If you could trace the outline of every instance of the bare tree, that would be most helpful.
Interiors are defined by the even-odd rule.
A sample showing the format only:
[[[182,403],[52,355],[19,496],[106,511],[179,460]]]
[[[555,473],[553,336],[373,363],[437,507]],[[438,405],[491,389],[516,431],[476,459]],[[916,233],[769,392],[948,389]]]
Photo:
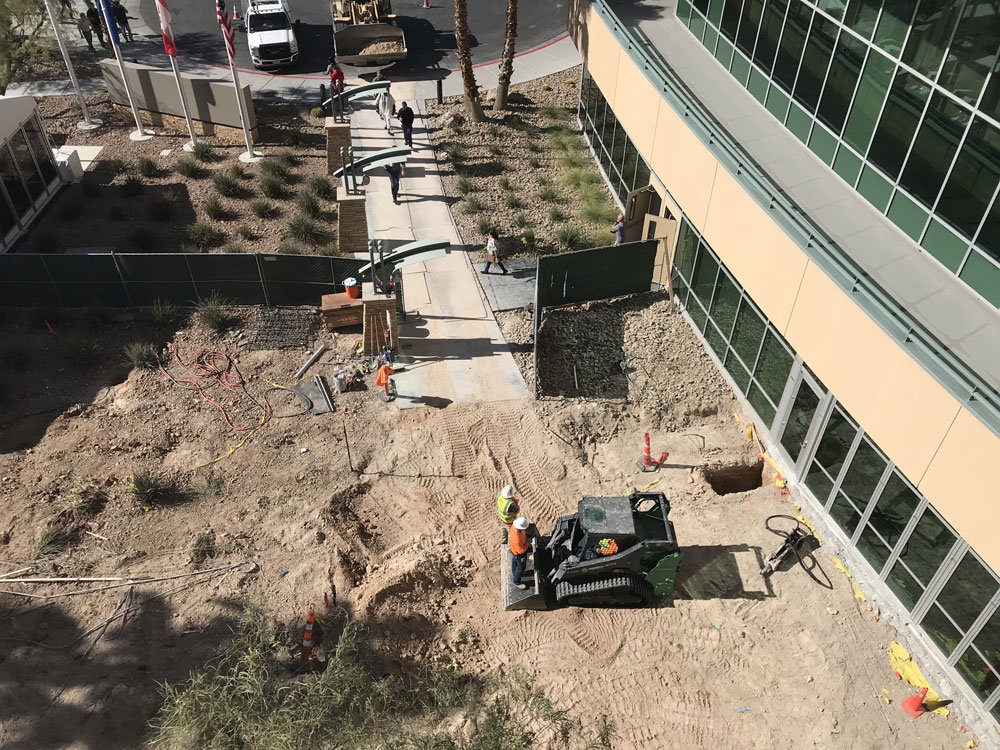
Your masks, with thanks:
[[[467,110],[472,121],[481,122],[486,119],[479,99],[478,86],[475,79],[470,50],[468,21],[466,0],[455,0],[455,34],[458,54],[463,80]]]
[[[8,85],[20,79],[40,61],[47,57],[50,51],[47,35],[48,20],[42,2],[38,0],[0,0],[0,95],[5,95]]]
[[[508,0],[505,36],[505,44],[501,61],[495,101],[494,106],[494,111],[501,111],[506,108],[515,52],[515,43],[517,28],[517,0]]]

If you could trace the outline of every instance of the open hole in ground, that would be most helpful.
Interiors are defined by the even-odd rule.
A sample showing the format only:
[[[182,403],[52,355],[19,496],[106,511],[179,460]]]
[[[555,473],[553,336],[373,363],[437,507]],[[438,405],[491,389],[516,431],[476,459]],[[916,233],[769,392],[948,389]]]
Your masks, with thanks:
[[[703,473],[706,480],[716,494],[723,495],[753,490],[762,487],[763,460],[759,458],[756,462],[748,464],[742,463],[721,464],[704,468]]]

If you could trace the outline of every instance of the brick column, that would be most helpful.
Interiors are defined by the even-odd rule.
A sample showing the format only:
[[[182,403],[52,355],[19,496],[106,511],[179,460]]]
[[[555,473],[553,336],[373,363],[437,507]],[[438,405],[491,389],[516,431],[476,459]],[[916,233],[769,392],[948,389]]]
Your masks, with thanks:
[[[365,194],[349,195],[338,187],[338,225],[339,247],[343,253],[347,254],[361,252],[368,253],[368,229],[365,206]]]
[[[332,175],[341,165],[340,147],[348,148],[352,145],[350,123],[337,123],[333,117],[327,117],[325,123],[327,138],[327,165],[328,175]]]
[[[388,326],[393,342],[400,351],[396,312],[396,300],[395,295],[375,295],[372,282],[364,282],[362,286],[363,294],[363,312],[364,316],[363,331],[363,354],[370,356],[379,354],[384,343],[384,332]]]

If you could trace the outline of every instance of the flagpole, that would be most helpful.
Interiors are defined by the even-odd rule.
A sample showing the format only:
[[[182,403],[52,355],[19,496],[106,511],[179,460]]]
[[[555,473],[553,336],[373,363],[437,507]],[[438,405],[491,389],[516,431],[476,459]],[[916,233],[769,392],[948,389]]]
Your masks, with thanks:
[[[143,141],[151,139],[152,135],[145,133],[138,110],[133,98],[128,83],[124,63],[119,46],[117,30],[114,19],[111,13],[106,0],[98,0],[99,9],[108,31],[108,36],[118,64],[124,88],[138,129],[129,135],[131,141]]]
[[[183,146],[184,150],[189,152],[193,151],[196,144],[196,136],[192,119],[189,112],[182,86],[182,82],[175,56],[168,54],[176,81],[182,109],[186,119],[187,125],[191,140]]]
[[[247,151],[239,156],[239,160],[245,163],[251,163],[261,159],[262,155],[254,151],[250,132],[248,127],[247,116],[238,73],[234,59],[230,57],[230,67],[234,84],[242,127],[244,132]]]
[[[92,130],[99,127],[104,123],[100,119],[91,117],[77,79],[73,65],[64,41],[55,15],[51,5],[51,0],[44,0],[47,13],[52,24],[55,38],[67,68],[70,81],[78,98],[84,120],[78,122],[78,130]]]

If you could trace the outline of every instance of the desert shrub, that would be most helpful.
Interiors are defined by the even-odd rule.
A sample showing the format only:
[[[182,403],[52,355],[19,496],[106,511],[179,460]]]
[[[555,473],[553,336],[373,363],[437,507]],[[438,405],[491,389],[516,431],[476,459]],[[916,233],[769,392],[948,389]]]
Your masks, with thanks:
[[[193,564],[198,565],[215,556],[216,552],[215,536],[214,532],[205,532],[198,535],[195,540],[192,550],[190,559]]]
[[[530,252],[532,253],[537,251],[537,243],[535,233],[533,229],[528,227],[521,232],[520,241],[523,248],[526,252]]]
[[[306,189],[310,193],[320,199],[329,201],[335,199],[336,195],[336,190],[329,178],[322,176],[316,176],[309,179]]]
[[[493,228],[493,222],[488,216],[481,216],[477,221],[477,228],[480,234],[487,235]]]
[[[237,233],[242,240],[251,241],[256,240],[257,236],[252,227],[245,224],[241,224],[237,229]]]
[[[563,166],[568,169],[574,169],[581,168],[587,164],[587,157],[581,153],[576,151],[568,151],[560,155],[560,161]]]
[[[272,219],[276,217],[280,214],[280,210],[275,204],[268,200],[264,199],[260,199],[252,201],[250,205],[251,210],[256,217],[263,219]]]
[[[529,152],[534,153],[540,153],[543,149],[541,144],[535,140],[529,140],[527,146]]]
[[[152,159],[148,157],[141,157],[137,162],[137,170],[140,175],[147,178],[151,178],[156,177],[159,172],[158,164]]]
[[[142,469],[133,472],[130,476],[129,492],[142,508],[150,508],[184,500],[186,497],[174,480],[147,469]]]
[[[135,369],[151,369],[156,367],[158,362],[152,347],[148,343],[136,341],[128,343],[124,348],[124,364],[129,367]]]
[[[465,157],[465,151],[464,147],[457,143],[453,143],[446,146],[444,150],[449,160],[453,163],[461,162]]]
[[[35,558],[40,560],[54,557],[60,554],[77,541],[77,534],[73,529],[60,525],[51,525],[43,532],[36,548]]]
[[[466,176],[460,176],[457,182],[457,190],[463,195],[467,195],[473,192],[475,192],[476,188],[472,180]]]
[[[498,144],[489,144],[488,149],[489,153],[493,156],[500,156],[503,152],[503,148]]]
[[[310,109],[310,116],[317,119],[325,118],[327,115],[327,110],[323,107],[318,106]]]
[[[198,300],[195,307],[195,315],[201,323],[216,333],[221,333],[237,323],[238,319],[229,308],[230,302],[222,297],[217,291],[213,291],[211,294]]]
[[[337,243],[327,243],[319,248],[317,251],[319,255],[328,256],[339,256],[343,254]]]
[[[538,157],[533,156],[528,159],[530,168],[536,169],[540,168],[541,162]]]
[[[235,163],[228,166],[223,172],[235,179],[240,180],[248,179],[251,175],[241,163]]]
[[[225,481],[220,475],[214,474],[208,474],[194,478],[191,484],[192,493],[198,498],[203,499],[220,496]]]
[[[569,224],[565,224],[556,231],[556,236],[559,246],[565,250],[571,250],[578,249],[582,242],[582,234],[580,230],[577,226]]]
[[[155,325],[165,327],[173,325],[176,321],[178,316],[177,308],[171,302],[157,298],[153,303],[151,307],[151,317]]]
[[[174,215],[174,202],[165,196],[159,195],[155,195],[150,197],[147,203],[147,213],[150,219],[160,222],[169,220]]]
[[[523,201],[515,194],[509,194],[505,200],[506,205],[509,209],[516,210],[523,208]]]
[[[234,253],[238,254],[245,253],[247,250],[243,244],[237,240],[231,240],[222,245],[222,252],[227,253]]]
[[[518,228],[523,228],[528,226],[529,222],[527,216],[523,213],[519,213],[515,215],[513,220],[514,224]]]
[[[547,139],[549,144],[553,149],[567,153],[574,152],[582,147],[582,145],[578,136],[567,130],[558,130],[550,132]]]
[[[148,252],[154,248],[157,240],[157,233],[145,226],[140,226],[133,231],[129,237],[129,243],[134,250],[141,252]]]
[[[290,150],[282,150],[277,153],[274,158],[283,166],[287,169],[290,169],[295,166],[300,162],[299,156]]]
[[[263,195],[268,198],[275,199],[280,199],[286,196],[285,178],[270,174],[263,176],[260,182],[260,188]]]
[[[490,137],[494,138],[498,138],[501,134],[501,129],[498,124],[494,123],[490,123],[487,127],[487,132]]]
[[[285,131],[283,138],[283,143],[287,146],[294,148],[303,146],[305,143],[305,136],[300,129],[294,127]]]
[[[314,220],[302,214],[298,214],[287,221],[286,228],[289,236],[296,241],[314,245],[320,244],[326,237],[326,232],[320,224]]]
[[[558,107],[550,106],[539,109],[539,114],[545,119],[554,122],[564,119],[566,116],[566,110]]]
[[[544,186],[539,192],[539,196],[541,200],[550,203],[558,201],[560,197],[558,192],[550,186]]]
[[[177,173],[184,177],[194,179],[200,178],[205,172],[194,159],[189,156],[185,156],[176,160],[174,168]]]
[[[501,189],[505,191],[509,191],[513,189],[513,186],[509,178],[505,176],[501,176],[498,180],[498,185]]]
[[[600,224],[610,224],[614,222],[617,217],[618,212],[616,208],[612,207],[602,200],[598,199],[585,201],[580,208],[580,216],[585,220]]]
[[[142,180],[133,176],[129,176],[123,184],[123,194],[131,198],[134,198],[141,194],[144,187]]]
[[[192,157],[199,162],[206,163],[211,162],[216,160],[216,155],[212,147],[204,141],[198,141],[194,146],[191,152]]]
[[[606,195],[600,186],[595,183],[587,183],[577,188],[577,196],[580,203],[595,202],[603,203],[607,201]]]
[[[262,160],[259,166],[261,175],[266,176],[273,176],[283,179],[287,178],[289,171],[288,167],[276,156],[272,156]]]
[[[472,215],[476,214],[483,210],[484,206],[480,200],[474,196],[471,196],[464,199],[461,203],[461,209],[465,214]]]
[[[563,181],[570,187],[577,188],[590,184],[592,185],[597,184],[600,180],[599,176],[592,172],[582,168],[578,167],[567,170],[562,176]]]
[[[294,242],[288,239],[283,239],[276,248],[276,252],[280,254],[296,255],[300,255],[304,252],[301,246]]]
[[[199,221],[188,227],[188,238],[193,246],[199,251],[204,251],[210,248],[217,246],[223,242],[224,236],[220,231],[210,224]]]
[[[565,215],[559,206],[551,206],[548,212],[548,215],[551,220],[555,222],[561,222],[565,220]]]
[[[216,196],[210,196],[202,205],[203,210],[208,217],[213,220],[224,220],[229,215],[222,201]]]
[[[241,194],[242,190],[239,179],[231,174],[224,172],[213,174],[212,182],[216,192],[223,197],[234,198]]]
[[[296,204],[300,213],[312,219],[319,219],[322,215],[322,208],[317,197],[310,192],[304,191],[299,194],[296,199]]]

